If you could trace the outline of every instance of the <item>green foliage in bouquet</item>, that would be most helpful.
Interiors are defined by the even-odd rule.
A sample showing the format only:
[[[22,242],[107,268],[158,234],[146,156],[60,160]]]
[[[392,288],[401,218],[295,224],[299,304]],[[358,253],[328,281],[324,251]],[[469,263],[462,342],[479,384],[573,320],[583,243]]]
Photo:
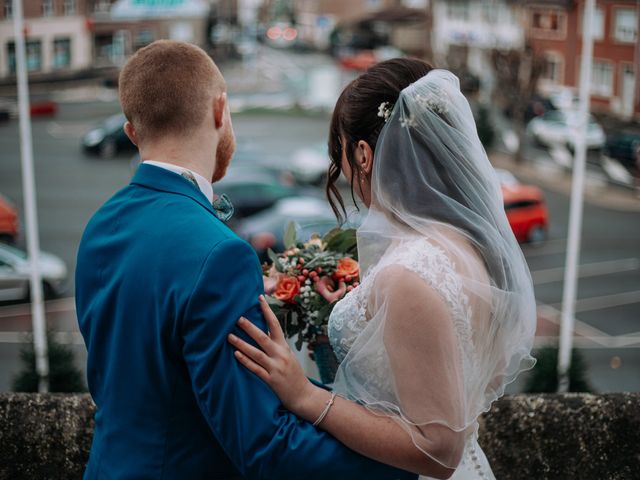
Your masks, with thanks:
[[[324,236],[314,235],[306,242],[297,241],[295,225],[290,224],[284,237],[285,251],[281,253],[269,252],[271,264],[265,266],[265,275],[278,282],[274,292],[267,296],[267,300],[280,321],[287,338],[297,337],[295,346],[300,349],[303,343],[315,343],[319,336],[326,336],[328,320],[336,301],[359,284],[359,266],[357,262],[357,246],[355,230],[334,229]]]
[[[67,346],[63,345],[56,341],[54,336],[50,332],[47,334],[48,340],[49,376],[49,392],[74,393],[87,391],[82,372],[75,365],[73,351]],[[36,370],[36,361],[32,340],[20,350],[20,357],[22,365],[22,370],[13,380],[13,391],[20,392],[38,392],[39,377]]]

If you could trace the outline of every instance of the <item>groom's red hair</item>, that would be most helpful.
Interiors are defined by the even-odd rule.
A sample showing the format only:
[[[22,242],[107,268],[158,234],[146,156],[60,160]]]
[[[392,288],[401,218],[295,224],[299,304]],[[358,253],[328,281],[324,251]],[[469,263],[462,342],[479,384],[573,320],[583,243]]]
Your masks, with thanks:
[[[124,114],[135,130],[139,141],[152,141],[164,135],[183,136],[202,124],[208,108],[212,108],[212,103],[214,96],[226,90],[225,82],[219,70],[211,58],[200,48],[189,43],[165,40],[159,40],[137,51],[124,66],[119,78],[119,95]]]

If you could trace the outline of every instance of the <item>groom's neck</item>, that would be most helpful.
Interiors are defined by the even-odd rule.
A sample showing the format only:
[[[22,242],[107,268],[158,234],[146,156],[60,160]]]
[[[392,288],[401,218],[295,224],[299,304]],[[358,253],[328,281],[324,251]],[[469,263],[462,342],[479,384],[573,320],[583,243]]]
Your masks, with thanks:
[[[212,179],[215,169],[215,154],[217,146],[217,138],[211,138],[209,132],[209,136],[195,135],[190,138],[172,138],[168,137],[140,147],[140,155],[142,161],[150,160],[167,163],[182,167],[195,172],[207,179]]]

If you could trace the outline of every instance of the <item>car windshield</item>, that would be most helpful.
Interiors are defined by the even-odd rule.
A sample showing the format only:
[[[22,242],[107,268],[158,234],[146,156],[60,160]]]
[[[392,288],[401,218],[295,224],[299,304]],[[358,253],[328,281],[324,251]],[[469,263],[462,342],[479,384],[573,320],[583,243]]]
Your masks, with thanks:
[[[13,247],[11,247],[7,245],[3,245],[1,246],[0,247],[0,254],[4,254],[20,258],[20,259],[25,260],[27,259],[27,253],[23,251]]]

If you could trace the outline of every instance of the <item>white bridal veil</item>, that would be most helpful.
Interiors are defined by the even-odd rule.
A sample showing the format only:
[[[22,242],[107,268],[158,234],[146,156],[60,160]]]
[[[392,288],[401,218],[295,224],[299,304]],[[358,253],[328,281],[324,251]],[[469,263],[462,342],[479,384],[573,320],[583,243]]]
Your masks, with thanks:
[[[476,436],[478,416],[504,393],[504,387],[521,371],[531,367],[535,360],[530,356],[536,324],[535,304],[532,284],[526,262],[508,224],[496,175],[478,138],[470,106],[460,91],[458,78],[446,70],[434,70],[402,91],[395,105],[387,105],[386,122],[376,146],[372,178],[372,202],[368,215],[358,231],[359,256],[363,274],[362,285],[371,284],[365,305],[367,324],[342,362],[334,385],[337,391],[379,413],[391,416],[406,428],[418,448],[441,464],[455,468],[460,460],[460,454],[440,447],[443,433],[464,432],[467,453]],[[370,375],[374,364],[376,375]]]

